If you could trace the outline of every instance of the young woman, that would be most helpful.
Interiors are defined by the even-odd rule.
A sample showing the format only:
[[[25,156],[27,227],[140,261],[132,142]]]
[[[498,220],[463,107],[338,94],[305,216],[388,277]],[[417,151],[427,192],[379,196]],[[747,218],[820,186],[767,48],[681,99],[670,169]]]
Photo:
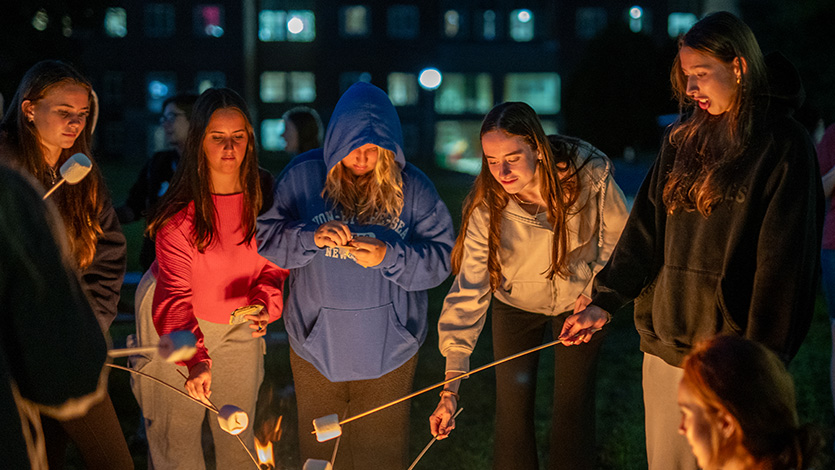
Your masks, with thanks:
[[[354,84],[339,100],[329,123],[323,150],[310,151],[294,159],[284,170],[275,188],[275,205],[259,219],[259,250],[264,256],[290,269],[290,291],[285,318],[291,349],[291,359],[298,409],[301,459],[331,460],[334,442],[318,443],[312,432],[312,420],[329,414],[354,415],[410,393],[419,349],[427,333],[427,290],[438,285],[449,275],[449,255],[454,241],[450,214],[427,176],[405,161],[399,117],[386,94],[375,86],[362,82]],[[402,468],[408,467],[409,403],[403,403],[345,425],[334,467],[339,469]]]
[[[268,323],[280,317],[283,308],[282,291],[287,272],[258,255],[254,238],[256,218],[262,206],[262,186],[252,126],[245,101],[230,89],[211,89],[204,92],[195,103],[182,159],[173,180],[148,228],[150,235],[155,238],[157,258],[138,288],[139,306],[138,335],[142,344],[154,344],[156,337],[177,330],[191,330],[197,338],[198,352],[193,358],[177,365],[187,367],[185,389],[194,397],[219,406],[234,404],[254,418],[257,393],[263,377],[264,334]],[[208,411],[159,387],[150,388],[143,385],[137,395],[144,412],[151,461],[155,469],[205,469],[200,429]],[[253,464],[235,437],[221,430],[213,414],[209,420],[214,444],[217,468],[245,468]],[[183,380],[175,368],[157,359],[139,367],[170,383]],[[230,316],[236,309],[246,306],[263,307],[260,312],[244,317],[251,322],[230,324]],[[253,432],[250,425],[240,436],[252,452],[254,445]]]
[[[11,166],[31,175],[48,190],[60,179],[59,167],[74,154],[83,153],[89,157],[92,134],[91,123],[95,121],[95,108],[92,104],[92,89],[88,80],[72,67],[62,62],[49,60],[37,63],[26,72],[0,125],[0,157]],[[91,173],[76,185],[64,184],[50,196],[61,216],[75,265],[102,331],[107,332],[116,315],[121,286],[125,270],[126,244],[98,167],[94,162]],[[109,395],[81,418],[58,421],[44,417],[43,425],[50,468],[63,468],[68,437],[77,444],[88,468],[132,468],[133,464]]]
[[[720,333],[735,334],[761,342],[787,361],[794,357],[809,328],[814,302],[823,210],[822,190],[813,147],[807,131],[789,115],[802,98],[802,87],[795,69],[780,55],[764,59],[751,30],[731,13],[718,12],[701,19],[679,42],[679,50],[670,76],[681,107],[681,117],[671,127],[657,159],[639,191],[624,232],[607,266],[596,279],[592,304],[586,310],[566,320],[563,335],[584,343],[592,336],[589,328],[602,328],[610,314],[634,298],[635,321],[644,353],[643,378],[649,469],[696,468],[685,439],[672,437],[677,424],[675,394],[682,372],[679,364],[696,342]]]
[[[190,93],[184,93],[166,99],[163,103],[163,112],[160,121],[167,142],[171,148],[154,153],[140,171],[137,179],[131,187],[124,205],[116,208],[117,215],[121,224],[135,222],[149,216],[159,200],[166,192],[183,153],[193,106],[198,96]],[[140,265],[144,272],[148,269],[155,258],[155,249],[153,241],[144,236],[139,257]]]
[[[678,388],[678,405],[681,411],[679,433],[686,437],[701,469],[709,470],[800,470],[814,468],[814,460],[823,443],[821,437],[807,426],[799,426],[795,402],[795,391],[791,376],[777,356],[762,345],[738,336],[721,335],[697,344],[685,358],[683,364],[683,376]]]
[[[615,245],[627,216],[623,194],[612,177],[610,160],[587,142],[560,136],[546,137],[534,109],[522,102],[508,102],[495,106],[485,117],[481,126],[482,168],[464,205],[461,228],[452,254],[453,270],[458,274],[445,300],[438,326],[441,352],[446,358],[446,375],[448,379],[469,371],[469,358],[480,334],[491,299],[494,354],[496,360],[540,345],[548,328],[557,336],[567,315],[583,309],[590,300],[592,277],[603,267]],[[580,348],[556,346],[550,468],[595,468],[594,414],[596,365],[603,335],[599,335],[593,342]],[[493,466],[497,469],[539,469],[533,420],[538,355],[532,354],[496,367],[496,419]],[[432,434],[444,439],[455,425],[450,419],[457,406],[459,382],[452,382],[441,393],[441,401],[429,421]],[[518,380],[523,375],[531,380]]]
[[[282,117],[284,123],[285,129],[282,135],[286,143],[285,151],[294,156],[320,147],[321,145],[323,134],[322,122],[318,114],[314,109],[304,106],[298,106],[286,111]]]

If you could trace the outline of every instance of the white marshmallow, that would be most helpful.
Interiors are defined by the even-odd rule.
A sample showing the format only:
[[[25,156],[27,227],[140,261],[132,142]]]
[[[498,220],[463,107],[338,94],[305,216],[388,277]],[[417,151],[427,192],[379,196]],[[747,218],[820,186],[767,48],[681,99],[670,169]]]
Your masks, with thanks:
[[[341,435],[342,431],[337,414],[333,414],[318,418],[313,420],[314,430],[316,434],[318,442],[323,442],[337,437]]]
[[[82,153],[76,153],[69,158],[60,168],[60,174],[65,179],[68,184],[75,184],[81,181],[91,170],[92,164],[88,157]]]
[[[196,339],[193,333],[186,330],[172,332],[161,337],[158,346],[158,355],[168,362],[181,362],[192,358],[197,353],[196,343]]]
[[[303,466],[303,470],[332,470],[333,468],[330,462],[328,461],[312,459],[308,459]]]
[[[219,425],[223,430],[232,435],[237,435],[244,431],[248,425],[248,415],[241,409],[233,405],[224,405],[218,412],[218,418]]]

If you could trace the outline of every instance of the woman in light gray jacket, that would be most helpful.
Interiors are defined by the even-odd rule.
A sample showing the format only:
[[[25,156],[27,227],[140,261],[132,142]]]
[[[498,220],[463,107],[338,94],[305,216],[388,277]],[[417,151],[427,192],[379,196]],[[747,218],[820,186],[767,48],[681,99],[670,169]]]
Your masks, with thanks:
[[[525,103],[509,102],[495,106],[486,116],[481,127],[482,168],[465,202],[462,224],[452,255],[453,269],[457,276],[446,298],[439,322],[440,351],[446,358],[446,378],[452,378],[469,371],[469,358],[484,324],[491,297],[494,356],[498,359],[541,345],[547,327],[557,337],[567,316],[584,308],[590,301],[592,278],[608,260],[628,215],[623,195],[611,175],[611,162],[603,153],[584,141],[561,136],[546,137],[535,111]],[[561,345],[555,346],[555,380],[549,468],[594,468],[594,391],[597,357],[604,337],[599,334],[588,344],[570,348]],[[538,354],[531,354],[496,367],[497,402],[493,468],[538,469],[533,420]],[[454,381],[441,392],[441,401],[429,420],[432,434],[444,439],[455,426],[451,418],[457,407],[459,381]]]

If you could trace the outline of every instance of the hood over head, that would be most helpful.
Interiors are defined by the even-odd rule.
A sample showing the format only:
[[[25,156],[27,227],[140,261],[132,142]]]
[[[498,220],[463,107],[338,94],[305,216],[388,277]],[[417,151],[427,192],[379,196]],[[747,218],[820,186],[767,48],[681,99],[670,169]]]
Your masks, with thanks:
[[[329,121],[324,143],[324,161],[329,171],[352,151],[366,144],[374,144],[391,151],[395,154],[395,161],[403,168],[406,162],[402,146],[402,131],[400,121],[395,109],[387,95],[379,88],[366,82],[358,82],[351,86],[340,98]]]

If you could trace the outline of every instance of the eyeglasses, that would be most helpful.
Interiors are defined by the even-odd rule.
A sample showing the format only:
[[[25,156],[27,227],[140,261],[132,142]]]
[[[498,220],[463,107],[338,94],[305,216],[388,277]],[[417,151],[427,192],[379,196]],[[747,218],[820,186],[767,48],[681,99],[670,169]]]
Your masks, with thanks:
[[[159,120],[160,124],[170,123],[175,121],[178,117],[183,116],[185,116],[185,113],[181,112],[177,113],[167,113],[162,115]]]

